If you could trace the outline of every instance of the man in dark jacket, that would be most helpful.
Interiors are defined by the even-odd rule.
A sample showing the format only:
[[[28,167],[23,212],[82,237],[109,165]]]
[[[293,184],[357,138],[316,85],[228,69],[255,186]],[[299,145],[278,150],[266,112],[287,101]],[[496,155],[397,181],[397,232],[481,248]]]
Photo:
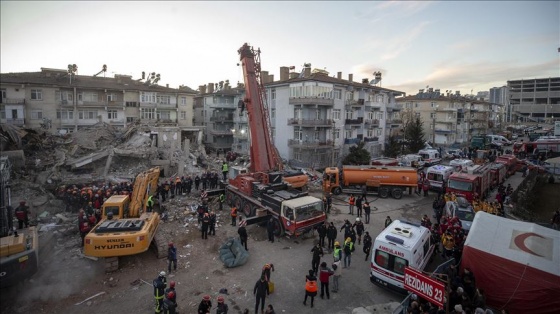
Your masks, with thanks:
[[[364,245],[363,247],[363,251],[365,254],[366,255],[365,258],[366,262],[368,260],[369,254],[371,250],[372,244],[372,237],[370,236],[368,231],[366,231],[364,237],[364,242],[363,240]]]
[[[325,245],[325,238],[327,233],[327,229],[325,225],[326,224],[321,224],[318,228],[319,241],[319,245],[322,247],[326,246]]]
[[[170,242],[168,245],[168,257],[167,255],[168,261],[168,273],[171,273],[171,268],[173,263],[174,269],[176,272],[177,268],[177,252],[173,242]]]
[[[162,312],[163,308],[165,290],[167,281],[166,280],[166,275],[164,271],[163,270],[155,280],[153,280],[154,293],[155,301],[155,313],[157,314]]]
[[[174,291],[171,291],[166,294],[166,298],[163,302],[163,313],[166,314],[174,314],[178,313],[176,312],[177,304],[172,300],[176,298],[175,293]]]
[[[245,248],[248,252],[247,244],[248,236],[245,226],[246,225],[245,220],[244,222],[241,216],[239,219],[239,225],[238,232],[242,246],[243,244]]]
[[[254,287],[254,291],[253,292],[256,297],[255,309],[255,313],[258,313],[259,302],[260,303],[261,307],[261,312],[264,312],[265,300],[267,295],[268,297],[269,293],[269,286],[264,276],[261,276],[260,280],[257,281]]]
[[[319,275],[319,279],[321,284],[321,292],[320,296],[323,300],[325,292],[326,289],[326,293],[327,299],[330,299],[329,286],[329,277],[335,273],[329,268],[327,266],[326,262],[322,262]]]
[[[321,244],[317,244],[312,248],[311,252],[313,253],[312,262],[312,271],[313,269],[315,275],[317,275],[320,262],[320,257],[324,255],[322,248],[320,245]]]
[[[334,243],[336,239],[338,231],[336,227],[334,225],[331,221],[327,229],[328,248],[330,253],[334,248]]]
[[[209,234],[211,235],[215,235],[215,226],[217,218],[215,213],[212,210],[209,214]]]
[[[274,243],[274,231],[275,227],[274,218],[270,218],[268,222],[267,223],[267,229],[268,241]]]
[[[199,305],[198,310],[198,314],[205,314],[209,313],[212,307],[212,304],[211,299],[209,295],[205,295]]]
[[[204,215],[201,221],[201,225],[202,239],[207,239],[209,226],[210,222],[210,218],[208,214],[209,213],[204,213]]]
[[[346,238],[350,236],[351,228],[352,230],[352,224],[348,221],[350,220],[345,220],[345,222],[344,224],[340,229],[341,232],[344,228],[344,238]]]

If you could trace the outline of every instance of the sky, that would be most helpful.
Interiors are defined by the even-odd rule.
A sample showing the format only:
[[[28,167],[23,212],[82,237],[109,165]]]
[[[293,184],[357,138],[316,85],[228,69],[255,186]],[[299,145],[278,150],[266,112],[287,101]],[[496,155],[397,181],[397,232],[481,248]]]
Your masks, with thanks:
[[[68,64],[77,64],[79,75],[95,75],[106,64],[108,77],[123,73],[139,80],[143,71],[159,73],[161,77],[159,84],[176,88],[183,84],[196,90],[201,85],[228,80],[234,86],[243,80],[237,51],[246,42],[261,50],[261,66],[278,80],[280,66],[294,66],[299,73],[305,63],[311,63],[311,67],[326,70],[333,76],[339,71],[346,80],[351,72],[355,81],[373,78],[373,72],[382,71],[381,86],[410,94],[427,87],[470,94],[506,85],[508,80],[560,77],[560,1],[552,1],[278,1],[226,1],[175,1],[171,2],[129,1],[54,1],[2,1],[0,5],[0,73],[40,71],[40,67],[66,69]]]

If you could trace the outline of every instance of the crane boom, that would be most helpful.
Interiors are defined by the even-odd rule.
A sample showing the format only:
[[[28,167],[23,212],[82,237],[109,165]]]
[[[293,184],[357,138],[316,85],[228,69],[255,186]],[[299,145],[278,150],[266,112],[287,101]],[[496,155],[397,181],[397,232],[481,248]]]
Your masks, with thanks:
[[[253,173],[258,172],[269,172],[273,170],[283,170],[283,164],[277,150],[272,141],[271,127],[269,113],[262,83],[260,61],[260,49],[255,50],[246,43],[238,50],[243,71],[246,94],[244,101],[248,114],[249,129],[251,138],[250,153],[251,163],[248,170]]]

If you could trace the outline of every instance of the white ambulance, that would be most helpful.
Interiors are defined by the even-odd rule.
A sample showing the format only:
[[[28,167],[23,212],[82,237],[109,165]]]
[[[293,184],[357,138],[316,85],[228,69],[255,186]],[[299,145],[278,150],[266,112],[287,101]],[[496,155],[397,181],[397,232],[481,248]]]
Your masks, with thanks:
[[[474,162],[472,160],[468,159],[456,159],[449,162],[449,166],[450,166],[454,167],[456,172],[460,172],[464,169],[474,166]]]
[[[402,220],[395,220],[376,237],[372,249],[371,268],[370,279],[373,283],[385,288],[402,293],[407,293],[403,285],[405,267],[409,266],[420,271],[424,269],[431,259],[435,247],[432,241],[430,230],[417,223],[410,222]]]
[[[454,171],[455,173],[455,168],[451,166],[440,165],[436,165],[428,168],[426,174],[429,181],[430,187],[432,189],[438,191],[444,190],[444,185],[446,186],[449,177]]]
[[[440,159],[442,158],[438,150],[437,149],[429,148],[425,148],[427,149],[422,149],[418,151],[418,155],[420,155],[425,163],[424,165],[428,167],[433,165],[440,164],[442,160]]]

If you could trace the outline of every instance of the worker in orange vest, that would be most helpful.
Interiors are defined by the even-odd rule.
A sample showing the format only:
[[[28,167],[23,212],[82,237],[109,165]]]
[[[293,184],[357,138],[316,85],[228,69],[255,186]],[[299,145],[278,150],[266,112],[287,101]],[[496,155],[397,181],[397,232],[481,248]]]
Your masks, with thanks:
[[[352,215],[353,215],[353,211],[355,203],[355,198],[352,193],[349,198],[349,202],[348,200],[349,206],[349,214]]]
[[[231,208],[231,212],[232,226],[236,226],[237,209],[235,206],[232,206]]]

